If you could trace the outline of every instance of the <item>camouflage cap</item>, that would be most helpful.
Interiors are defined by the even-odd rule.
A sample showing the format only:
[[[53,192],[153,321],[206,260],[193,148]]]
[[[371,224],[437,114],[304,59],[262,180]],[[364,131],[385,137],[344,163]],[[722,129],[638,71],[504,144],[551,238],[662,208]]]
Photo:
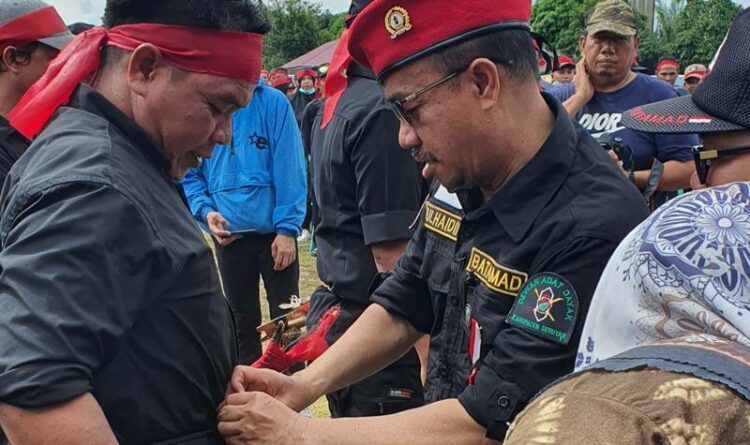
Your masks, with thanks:
[[[624,36],[634,36],[637,32],[637,23],[635,11],[630,4],[622,0],[606,0],[598,2],[588,16],[586,22],[586,33],[592,36],[600,32],[610,32]]]

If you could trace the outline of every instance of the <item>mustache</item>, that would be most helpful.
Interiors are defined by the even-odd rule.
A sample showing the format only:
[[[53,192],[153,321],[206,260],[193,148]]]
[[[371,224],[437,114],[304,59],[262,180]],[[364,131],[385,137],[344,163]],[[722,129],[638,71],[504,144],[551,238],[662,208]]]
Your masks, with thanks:
[[[419,163],[424,163],[435,162],[438,160],[435,156],[430,153],[424,151],[420,148],[411,148],[411,154],[415,161]]]

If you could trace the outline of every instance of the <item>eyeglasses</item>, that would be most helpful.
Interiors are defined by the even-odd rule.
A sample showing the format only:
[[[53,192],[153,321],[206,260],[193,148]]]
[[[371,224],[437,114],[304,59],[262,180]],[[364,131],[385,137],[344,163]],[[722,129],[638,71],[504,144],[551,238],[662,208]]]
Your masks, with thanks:
[[[431,90],[443,84],[456,77],[466,69],[461,69],[463,70],[456,71],[443,78],[438,80],[416,92],[409,95],[402,99],[390,101],[390,104],[392,109],[400,121],[406,125],[413,126],[413,123],[410,111],[405,109],[405,105]]]
[[[712,161],[716,159],[748,153],[750,153],[750,146],[733,148],[718,150],[703,150],[703,145],[697,145],[692,148],[692,151],[698,177],[701,184],[705,184]]]

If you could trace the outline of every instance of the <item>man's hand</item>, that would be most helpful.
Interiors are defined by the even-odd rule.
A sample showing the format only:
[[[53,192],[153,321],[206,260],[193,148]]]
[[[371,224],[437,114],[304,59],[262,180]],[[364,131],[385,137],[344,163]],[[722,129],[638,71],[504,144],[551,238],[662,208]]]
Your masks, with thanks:
[[[610,157],[618,168],[626,178],[629,178],[629,173],[624,167],[623,162],[619,160],[614,150],[610,150],[606,153],[608,153]]]
[[[575,116],[593,97],[595,93],[595,88],[586,69],[585,59],[582,58],[576,65],[576,73],[573,80],[575,87],[575,91],[573,95],[562,104],[571,117]]]
[[[237,239],[233,236],[228,230],[229,224],[220,213],[211,211],[206,216],[206,222],[215,240],[222,246],[226,246]]]
[[[285,444],[294,445],[301,443],[310,420],[296,413],[279,401],[262,392],[245,392],[228,396],[218,415],[218,431],[222,434],[229,445],[255,444]]]
[[[296,260],[296,242],[295,238],[279,234],[275,238],[272,244],[272,256],[274,260],[274,270],[279,271],[283,270],[290,266]]]
[[[299,373],[294,376],[289,376],[270,370],[253,368],[246,366],[237,366],[234,370],[227,389],[227,401],[231,395],[247,392],[263,392],[278,400],[295,411],[299,411],[313,403],[321,394],[317,394],[310,384],[304,382]]]
[[[576,64],[576,73],[573,80],[575,87],[575,94],[580,96],[583,103],[588,103],[593,97],[595,93],[595,89],[585,64],[585,58],[583,58]]]

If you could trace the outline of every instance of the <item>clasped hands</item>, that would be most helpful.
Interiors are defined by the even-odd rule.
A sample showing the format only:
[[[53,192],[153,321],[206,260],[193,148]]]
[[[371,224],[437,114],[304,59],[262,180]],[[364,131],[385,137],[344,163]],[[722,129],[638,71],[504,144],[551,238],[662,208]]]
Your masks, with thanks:
[[[225,399],[218,409],[218,430],[229,445],[252,444],[291,444],[298,445],[304,442],[306,432],[312,419],[301,416],[297,412],[314,402],[319,397],[299,373],[294,376],[286,376],[275,371],[239,366],[235,368],[229,383]]]

